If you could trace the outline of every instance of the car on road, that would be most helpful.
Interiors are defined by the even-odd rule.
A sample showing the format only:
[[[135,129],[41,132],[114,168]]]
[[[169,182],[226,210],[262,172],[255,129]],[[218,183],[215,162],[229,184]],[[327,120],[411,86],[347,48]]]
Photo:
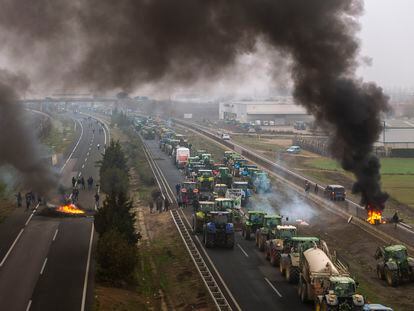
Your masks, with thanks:
[[[231,139],[229,134],[225,133],[222,134],[222,139],[225,140],[230,140]]]
[[[337,201],[344,201],[346,197],[346,192],[344,187],[340,185],[329,185],[325,188],[324,193],[325,197],[329,198],[330,200]]]
[[[299,146],[291,146],[287,149],[286,150],[287,153],[296,154],[300,153],[301,149],[301,147]]]

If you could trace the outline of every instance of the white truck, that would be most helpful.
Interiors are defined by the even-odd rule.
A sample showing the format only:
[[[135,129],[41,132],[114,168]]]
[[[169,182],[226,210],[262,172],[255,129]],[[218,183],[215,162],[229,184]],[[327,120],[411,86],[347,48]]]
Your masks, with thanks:
[[[190,157],[190,152],[189,148],[183,147],[179,147],[176,149],[175,156],[175,163],[178,168],[183,168],[187,165],[189,157]]]

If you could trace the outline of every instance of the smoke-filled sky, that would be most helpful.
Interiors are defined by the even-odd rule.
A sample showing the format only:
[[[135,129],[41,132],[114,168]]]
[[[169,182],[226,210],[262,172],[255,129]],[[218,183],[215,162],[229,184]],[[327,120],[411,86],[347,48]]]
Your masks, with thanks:
[[[360,41],[357,36],[361,27],[359,20],[364,11],[364,0],[230,0],[226,1],[210,0],[119,0],[86,0],[80,1],[58,0],[39,0],[31,2],[20,0],[1,0],[0,25],[1,54],[6,68],[31,81],[31,88],[52,87],[87,89],[94,91],[107,91],[119,89],[130,91],[147,84],[157,83],[159,90],[167,91],[177,86],[191,87],[195,84],[209,92],[212,84],[229,83],[224,89],[231,93],[244,86],[243,77],[260,77],[259,71],[264,70],[272,79],[268,81],[272,88],[290,87],[295,101],[306,108],[320,124],[325,125],[331,133],[333,155],[345,169],[353,172],[357,178],[354,190],[362,193],[365,201],[383,201],[385,195],[380,190],[379,162],[370,152],[381,130],[381,115],[388,110],[388,99],[378,85],[363,81],[356,72],[363,60],[360,53]],[[3,94],[21,94],[23,89],[17,89],[5,79]],[[13,103],[13,96],[0,97],[3,105]],[[7,70],[5,77],[13,77]],[[254,53],[256,60],[248,59]]]
[[[394,87],[414,88],[414,23],[413,19],[414,5],[414,0],[365,0],[365,13],[361,18],[361,31],[359,35],[361,39],[362,47],[361,54],[372,59],[372,66],[360,68],[359,73],[367,80],[374,81],[387,88]]]

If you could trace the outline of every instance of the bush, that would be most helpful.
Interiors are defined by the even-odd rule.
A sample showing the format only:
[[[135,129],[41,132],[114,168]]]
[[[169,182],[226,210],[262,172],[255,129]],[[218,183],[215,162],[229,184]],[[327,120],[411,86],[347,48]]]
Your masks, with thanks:
[[[127,283],[134,283],[134,272],[138,259],[136,246],[129,244],[117,230],[110,230],[102,235],[98,241],[97,248],[97,278],[101,281],[108,282],[115,286],[121,286]]]
[[[132,201],[128,200],[125,194],[112,192],[105,200],[102,207],[98,209],[98,211],[95,215],[94,223],[96,230],[101,236],[110,231],[115,230],[120,233],[127,242],[132,245],[136,244],[139,238],[139,234],[136,234],[134,225],[135,221],[135,215],[131,211],[133,206]]]

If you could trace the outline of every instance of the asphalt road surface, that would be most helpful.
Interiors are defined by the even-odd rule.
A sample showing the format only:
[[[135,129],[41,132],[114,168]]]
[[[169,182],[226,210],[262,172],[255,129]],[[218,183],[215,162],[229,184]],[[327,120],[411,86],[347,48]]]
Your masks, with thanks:
[[[234,249],[230,250],[218,248],[210,249],[206,249],[207,253],[235,299],[242,310],[310,310],[312,305],[305,305],[300,302],[297,292],[296,287],[288,283],[281,277],[280,273],[265,260],[263,253],[258,251],[253,240],[247,241],[242,238],[240,233],[236,233],[236,241]],[[155,160],[162,171],[171,188],[175,190],[175,185],[183,180],[183,177],[173,164],[171,159],[163,152],[159,149],[157,140],[147,140],[146,143]],[[185,210],[185,214],[188,220],[191,221],[191,208]]]
[[[48,217],[38,215],[43,207],[39,207],[36,211],[28,211],[24,208],[18,209],[0,225],[0,309],[10,311],[33,310],[92,310],[93,294],[93,270],[92,261],[90,257],[93,244],[93,217]],[[67,161],[61,164],[61,184],[69,190],[71,186],[71,177],[83,175],[86,180],[91,175],[96,182],[99,178],[96,163],[101,157],[103,146],[109,141],[108,133],[99,133],[99,128],[103,126],[94,120],[87,121],[83,115],[72,115],[77,121],[77,138],[66,155]],[[95,209],[94,200],[95,189],[89,190],[80,190],[79,205],[90,214]],[[102,146],[98,151],[97,144]]]

